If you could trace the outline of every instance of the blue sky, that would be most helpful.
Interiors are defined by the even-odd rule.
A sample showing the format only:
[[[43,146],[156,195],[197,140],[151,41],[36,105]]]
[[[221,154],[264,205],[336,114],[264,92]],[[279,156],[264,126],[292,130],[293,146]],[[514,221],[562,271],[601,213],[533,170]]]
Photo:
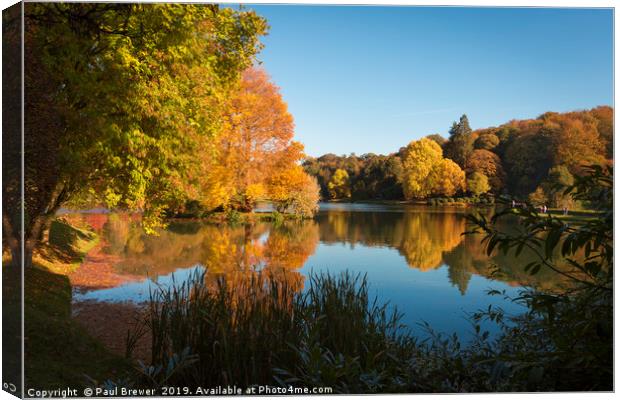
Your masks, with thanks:
[[[432,133],[439,133],[446,136],[451,123],[466,112],[473,128],[495,126],[513,119],[532,118],[546,111],[566,111],[613,104],[613,15],[610,9],[362,7],[343,6],[249,6],[268,19],[271,29],[259,58],[281,91],[295,119],[297,140],[305,144],[307,155],[316,156],[329,152],[338,154],[391,153],[411,141]]]

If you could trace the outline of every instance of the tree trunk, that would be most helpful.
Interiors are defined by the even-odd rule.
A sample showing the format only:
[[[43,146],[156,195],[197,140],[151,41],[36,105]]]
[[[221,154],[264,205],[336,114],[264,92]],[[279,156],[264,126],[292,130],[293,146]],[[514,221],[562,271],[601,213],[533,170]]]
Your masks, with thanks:
[[[20,268],[21,266],[21,248],[19,245],[15,246],[13,245],[9,245],[11,256],[11,260],[10,264],[12,268]]]
[[[36,240],[27,240],[24,246],[24,260],[23,262],[24,268],[29,268],[32,266],[33,262],[33,252],[35,245]]]
[[[11,221],[9,217],[8,213],[4,212],[3,219],[3,234],[5,243],[8,245],[11,255],[11,266],[15,268],[21,268],[21,253],[20,238]]]
[[[53,222],[53,217],[46,217],[41,229],[40,240],[41,243],[45,244],[49,244],[51,226],[52,220]]]
[[[33,224],[31,225],[26,237],[25,236],[24,251],[24,257],[23,264],[25,268],[31,267],[33,263],[32,260],[34,250],[37,245],[40,241],[43,232],[46,226],[50,224],[52,216],[48,215],[40,215],[35,218]]]
[[[46,226],[45,229],[42,230],[40,242],[45,244],[49,244],[49,238],[50,230],[50,226]]]

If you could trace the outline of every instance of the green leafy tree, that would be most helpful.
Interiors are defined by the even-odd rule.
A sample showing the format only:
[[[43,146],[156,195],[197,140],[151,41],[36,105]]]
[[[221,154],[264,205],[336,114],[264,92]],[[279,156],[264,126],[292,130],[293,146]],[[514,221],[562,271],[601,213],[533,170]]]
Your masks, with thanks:
[[[259,36],[266,32],[266,22],[251,11],[238,11],[213,5],[197,5],[65,3],[30,3],[25,5],[25,155],[26,159],[25,204],[25,264],[30,265],[33,250],[57,209],[63,204],[98,203],[110,207],[143,210],[145,226],[150,230],[161,224],[164,210],[183,201],[196,180],[194,157],[198,150],[211,152],[213,140],[219,129],[219,101],[237,80],[241,71],[251,65],[260,47]],[[16,227],[3,221],[4,234],[9,237],[17,236]],[[20,265],[22,260],[13,258],[13,264]]]
[[[321,197],[330,198],[328,185],[333,175],[338,168],[347,171],[352,188],[352,197],[359,199],[403,199],[402,182],[403,169],[401,157],[397,154],[384,155],[366,154],[359,156],[352,155],[346,156],[339,156],[332,154],[326,154],[317,158],[308,157],[302,164],[308,174],[316,177],[321,189]]]
[[[509,188],[510,192],[521,195],[532,192],[542,181],[553,164],[551,150],[551,138],[544,132],[538,133],[527,133],[515,138],[507,148],[504,160],[508,175]]]
[[[515,384],[521,383],[522,387],[538,390],[610,390],[613,386],[613,302],[614,251],[613,240],[613,168],[594,165],[585,168],[585,176],[576,176],[573,184],[564,191],[570,193],[574,201],[588,201],[598,212],[598,217],[573,223],[551,215],[542,218],[532,206],[520,208],[506,207],[498,212],[489,220],[482,216],[468,216],[474,227],[469,233],[483,233],[487,254],[491,254],[495,251],[518,256],[525,248],[535,256],[534,260],[522,266],[525,271],[533,275],[544,269],[555,272],[574,283],[571,290],[557,293],[532,290],[523,291],[515,301],[528,308],[527,313],[504,322],[504,313],[491,310],[477,314],[474,321],[489,318],[499,322],[503,332],[498,342],[500,346],[487,361],[502,362],[510,361],[505,374]],[[504,219],[514,220],[516,215],[519,225],[506,230]],[[568,270],[559,265],[567,262],[571,266]]]
[[[550,205],[554,207],[572,207],[574,203],[570,194],[565,193],[566,188],[572,186],[574,183],[574,177],[565,165],[557,165],[550,169],[547,177],[539,187],[544,193],[544,197],[551,203]]]

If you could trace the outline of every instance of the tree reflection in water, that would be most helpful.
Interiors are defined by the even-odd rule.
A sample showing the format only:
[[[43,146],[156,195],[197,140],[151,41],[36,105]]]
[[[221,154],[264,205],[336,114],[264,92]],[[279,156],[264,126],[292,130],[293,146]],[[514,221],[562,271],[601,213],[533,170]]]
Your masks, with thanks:
[[[313,254],[319,241],[318,225],[313,221],[286,221],[277,228],[268,223],[259,223],[254,225],[238,226],[217,225],[191,221],[181,221],[172,223],[156,235],[147,235],[141,228],[138,219],[126,214],[114,214],[104,215],[107,220],[103,225],[90,222],[100,221],[102,215],[87,214],[82,217],[93,226],[102,226],[98,230],[106,244],[104,251],[120,257],[122,261],[114,266],[118,273],[154,277],[169,274],[181,268],[185,268],[199,264],[206,266],[210,272],[208,276],[221,277],[230,282],[247,278],[258,271],[272,278],[289,280],[288,284],[299,289],[303,288],[303,276],[298,272],[309,256]]]
[[[268,223],[240,226],[218,225],[192,221],[175,222],[155,236],[145,234],[139,226],[139,217],[125,214],[83,214],[83,218],[101,234],[106,244],[105,251],[120,257],[121,261],[114,267],[118,273],[154,276],[166,275],[178,269],[200,264],[208,267],[211,276],[219,276],[232,283],[250,277],[258,271],[274,279],[285,279],[289,285],[301,290],[304,284],[304,277],[299,271],[316,250],[319,242],[326,244],[347,243],[352,248],[351,257],[356,258],[354,250],[356,246],[393,248],[404,257],[408,266],[424,272],[446,266],[449,280],[462,294],[466,293],[472,274],[506,282],[513,286],[535,286],[550,291],[567,285],[559,275],[542,270],[533,277],[521,269],[531,255],[524,251],[518,263],[513,256],[494,254],[489,258],[479,237],[461,235],[467,228],[464,210],[410,207],[397,210],[355,212],[343,210],[322,211],[314,220],[286,221],[278,226]]]
[[[505,282],[512,286],[534,286],[546,290],[554,290],[563,288],[569,283],[559,275],[549,270],[542,270],[533,276],[524,271],[522,266],[534,259],[533,254],[525,250],[519,255],[518,263],[515,256],[494,253],[487,257],[485,245],[481,241],[481,236],[462,235],[467,229],[466,210],[434,208],[410,207],[401,211],[369,212],[334,211],[321,213],[317,218],[319,225],[321,241],[325,243],[347,243],[353,248],[357,245],[394,248],[404,257],[409,267],[424,271],[436,269],[445,265],[448,269],[448,280],[464,295],[471,278],[474,274]]]

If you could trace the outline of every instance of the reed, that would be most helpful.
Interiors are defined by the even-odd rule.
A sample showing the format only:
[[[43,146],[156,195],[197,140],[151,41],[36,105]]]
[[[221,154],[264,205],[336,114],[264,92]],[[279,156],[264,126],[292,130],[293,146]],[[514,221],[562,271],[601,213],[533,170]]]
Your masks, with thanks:
[[[330,387],[333,393],[430,393],[573,390],[610,390],[611,374],[611,295],[593,305],[588,296],[562,296],[562,307],[555,309],[554,323],[550,323],[546,309],[533,308],[527,301],[550,296],[530,290],[513,300],[531,307],[530,311],[521,315],[509,316],[492,307],[470,316],[474,335],[470,342],[464,345],[456,335],[437,333],[427,324],[422,326],[428,331],[425,339],[417,341],[401,323],[401,316],[397,310],[370,297],[366,277],[346,272],[336,276],[328,274],[311,274],[307,279],[305,291],[300,291],[296,279],[287,279],[287,273],[274,274],[254,272],[226,278],[210,276],[205,272],[196,272],[187,281],[153,292],[144,325],[152,335],[152,365],[140,365],[139,373],[121,384],[138,387],[179,386],[194,388],[233,385],[243,388],[259,385],[300,388]],[[493,337],[481,329],[479,322],[485,319],[496,323],[501,331]],[[571,343],[580,343],[578,356],[566,351],[563,339],[572,334]],[[592,313],[585,337],[582,333],[584,309]],[[570,362],[598,365],[599,369],[576,369]],[[559,369],[566,372],[560,375],[553,372]]]
[[[152,291],[145,323],[152,335],[152,365],[165,366],[172,362],[178,363],[180,354],[192,355],[191,365],[155,369],[149,371],[161,371],[161,380],[179,385],[196,386],[238,385],[244,387],[253,385],[324,384],[340,385],[342,391],[368,390],[363,381],[365,371],[382,371],[392,379],[400,375],[397,370],[403,359],[412,355],[413,343],[400,324],[401,315],[387,306],[369,298],[366,277],[347,273],[336,276],[325,274],[311,274],[306,291],[300,291],[293,279],[287,279],[285,271],[276,275],[257,272],[242,274],[234,278],[213,277],[203,271],[197,271],[185,281]],[[172,369],[176,372],[172,377],[164,371]],[[156,382],[158,377],[149,376],[150,380]]]

